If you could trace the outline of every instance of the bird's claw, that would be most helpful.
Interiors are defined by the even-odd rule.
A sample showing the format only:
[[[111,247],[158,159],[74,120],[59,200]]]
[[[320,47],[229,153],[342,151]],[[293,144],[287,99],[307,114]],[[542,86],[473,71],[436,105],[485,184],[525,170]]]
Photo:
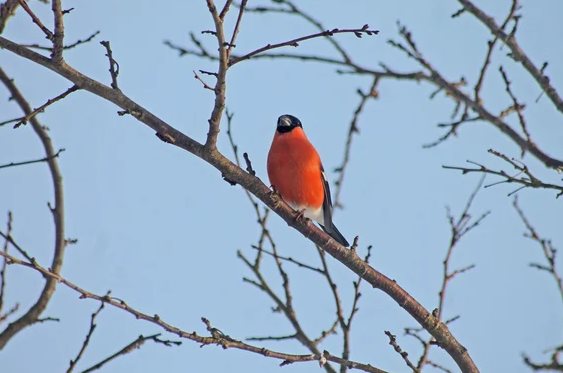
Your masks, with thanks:
[[[309,219],[305,217],[304,214],[306,210],[307,209],[302,209],[300,210],[296,210],[296,213],[295,218],[294,218],[296,222],[305,222]]]

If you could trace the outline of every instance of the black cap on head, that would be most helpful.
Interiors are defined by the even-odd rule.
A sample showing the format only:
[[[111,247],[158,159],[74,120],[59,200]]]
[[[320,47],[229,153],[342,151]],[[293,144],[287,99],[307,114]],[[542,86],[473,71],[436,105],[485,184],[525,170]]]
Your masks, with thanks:
[[[297,127],[301,127],[302,129],[302,124],[299,119],[292,115],[286,114],[279,116],[277,123],[277,131],[283,133],[288,132]]]

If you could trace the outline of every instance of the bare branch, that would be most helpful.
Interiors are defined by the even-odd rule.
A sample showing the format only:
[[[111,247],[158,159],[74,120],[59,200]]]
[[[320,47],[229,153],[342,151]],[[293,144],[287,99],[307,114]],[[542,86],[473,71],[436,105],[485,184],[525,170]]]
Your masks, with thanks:
[[[19,4],[19,0],[6,0],[4,3],[0,4],[0,34],[2,33],[9,18],[14,15],[17,8]]]
[[[19,309],[19,303],[15,303],[10,309],[3,314],[0,314],[0,323],[4,322],[6,320],[12,315],[16,313]]]
[[[0,230],[0,235],[5,241],[11,245],[25,258],[31,263],[35,262],[35,258],[28,254],[14,239],[11,235],[6,234],[1,231]]]
[[[230,4],[230,0],[226,3],[222,13],[223,17],[218,14],[213,0],[206,0],[210,14],[211,14],[215,25],[215,36],[217,40],[219,56],[217,79],[214,89],[215,95],[215,103],[209,121],[209,129],[205,145],[205,149],[210,152],[216,151],[216,145],[218,136],[220,129],[220,123],[223,112],[225,108],[226,82],[226,77],[228,66],[228,56],[225,42],[225,38],[223,24],[223,19],[228,9],[227,4]]]
[[[51,2],[53,15],[54,19],[54,28],[55,28],[52,40],[53,44],[53,49],[51,55],[51,57],[54,63],[59,64],[63,62],[64,38],[64,25],[63,16],[64,16],[61,3],[61,0],[52,0]]]
[[[334,205],[336,207],[343,207],[340,196],[347,166],[350,160],[352,141],[354,134],[359,133],[358,120],[369,98],[377,98],[377,94],[376,87],[380,77],[375,77],[367,93],[362,92],[359,88],[357,91],[361,98],[353,114],[353,116],[349,126],[347,137],[344,150],[343,159],[341,165],[334,170],[338,173],[338,178],[335,182]]]
[[[445,257],[442,262],[443,267],[441,288],[438,293],[438,304],[437,308],[433,310],[432,314],[442,321],[446,296],[446,291],[449,284],[457,275],[466,272],[476,266],[474,265],[469,265],[459,269],[451,270],[450,263],[454,249],[462,238],[466,234],[478,226],[488,215],[490,211],[485,212],[477,218],[472,220],[470,211],[476,196],[483,186],[485,176],[483,175],[473,191],[468,198],[464,208],[457,218],[452,215],[449,208],[447,208],[447,216],[450,227],[450,240]],[[436,343],[433,337],[423,338],[419,333],[424,329],[418,328],[405,328],[405,334],[413,337],[421,343],[422,347],[422,352],[416,366],[416,371],[422,371],[425,365],[433,365],[428,358],[431,347]],[[458,319],[459,315],[443,322],[448,324]],[[440,367],[443,371],[446,368]]]
[[[3,309],[5,292],[6,282],[6,272],[7,264],[5,259],[3,259],[2,264],[0,271],[0,317],[3,317],[2,313]],[[8,210],[7,219],[6,236],[9,237],[11,236],[12,228],[12,218],[13,220],[12,212]],[[9,245],[10,241],[5,237],[2,251],[7,254],[9,249]]]
[[[90,320],[90,324],[89,329],[78,353],[75,358],[70,360],[70,364],[68,370],[67,368],[67,373],[71,373],[82,356],[89,344],[90,340],[97,325],[96,325],[95,321],[99,313],[104,309],[104,304],[102,301],[100,305],[95,312],[91,314]],[[109,292],[105,295],[109,296]]]
[[[52,41],[54,39],[54,35],[53,34],[41,21],[34,13],[30,8],[27,3],[26,0],[17,0],[19,1],[19,5],[23,6],[22,7],[31,18],[33,22],[34,23],[41,29],[46,36],[46,38]]]
[[[51,210],[54,219],[55,233],[55,240],[53,257],[52,262],[50,267],[52,272],[56,274],[60,272],[63,262],[64,253],[66,244],[64,229],[64,205],[62,176],[55,155],[55,151],[50,138],[47,132],[34,116],[30,121],[33,129],[40,139],[45,151],[54,189],[54,206]],[[15,321],[9,324],[0,334],[0,351],[12,337],[21,330],[26,327],[33,324],[40,316],[45,309],[55,290],[57,281],[51,277],[48,277],[40,296],[27,312]],[[26,116],[33,112],[30,106],[12,80],[11,80],[0,67],[0,80],[6,87],[15,101],[20,107]]]
[[[480,96],[480,92],[487,70],[490,65],[492,53],[496,44],[498,40],[498,36],[495,35],[493,39],[488,42],[488,49],[486,54],[485,59],[481,68],[477,82],[474,88],[474,100],[477,102],[481,102]],[[510,20],[514,18],[516,11],[518,7],[518,0],[513,0],[512,5],[510,9],[508,14],[500,27],[501,30],[504,30],[508,24]]]
[[[524,51],[519,45],[516,39],[514,31],[508,34],[500,27],[496,23],[493,18],[488,15],[475,5],[469,0],[457,0],[463,5],[464,9],[473,15],[483,23],[490,31],[494,36],[499,38],[506,45],[510,48],[511,56],[515,61],[520,62],[535,80],[560,112],[563,112],[563,100],[559,95],[557,91],[551,84],[549,77],[545,75],[543,69],[539,69],[530,59]],[[514,0],[513,7],[517,6],[517,1]]]
[[[547,264],[546,266],[541,266],[535,265],[534,267],[544,270],[548,273],[551,274],[558,288],[561,299],[563,302],[563,282],[561,276],[558,272],[556,263],[557,257],[557,251],[549,239],[542,238],[530,222],[519,205],[517,197],[515,197],[513,201],[513,206],[527,229],[525,236],[538,243],[546,260]],[[529,265],[532,266],[534,262]]]
[[[523,354],[522,357],[523,360],[526,365],[527,366],[534,371],[552,371],[563,372],[563,361],[560,360],[560,354],[563,350],[563,345],[553,349],[550,359],[549,363],[537,363],[532,361],[527,355]]]
[[[228,60],[231,53],[232,47],[234,49],[237,36],[240,29],[240,26],[243,14],[248,0],[242,0],[241,4],[239,7],[239,11],[236,23],[229,43],[228,42],[227,54],[227,58]]]
[[[457,131],[462,124],[467,123],[474,122],[482,120],[481,116],[477,116],[469,118],[466,111],[459,120],[454,121],[450,123],[440,123],[436,126],[441,127],[449,127],[449,130],[443,135],[436,140],[430,143],[425,144],[421,147],[428,149],[436,146],[440,144],[448,139],[452,136],[457,136]]]
[[[91,35],[84,39],[79,39],[75,42],[68,45],[63,45],[63,50],[68,50],[89,42],[93,40],[100,32],[101,31],[95,31],[95,32],[91,34]],[[45,46],[38,44],[34,43],[36,44],[23,44],[22,46],[35,49],[43,50],[47,51],[52,52],[53,48],[52,46]]]
[[[410,31],[405,27],[399,24],[399,32],[406,44],[407,45],[391,40],[388,41],[389,44],[405,53],[410,58],[414,59],[430,73],[428,80],[442,89],[458,103],[462,103],[476,112],[479,117],[490,123],[517,144],[523,152],[527,151],[543,163],[546,167],[558,170],[563,170],[563,161],[551,157],[544,152],[533,143],[522,137],[505,122],[502,118],[491,113],[479,102],[477,102],[461,91],[458,84],[449,82],[424,58],[422,54],[417,48]]]
[[[301,17],[320,31],[324,31],[328,29],[320,22],[299,8],[292,2],[288,0],[284,0],[280,2],[284,4],[288,7],[287,8],[261,7],[256,7],[248,10],[259,13],[270,12],[279,13],[283,13],[291,15],[295,15]],[[345,63],[351,63],[351,60],[348,54],[344,49],[335,39],[330,36],[325,36],[326,40],[330,43],[341,56]]]
[[[37,163],[43,162],[47,162],[51,159],[54,158],[58,158],[61,153],[65,151],[65,149],[61,147],[56,153],[51,156],[47,156],[42,158],[33,160],[18,162],[12,162],[8,164],[0,165],[0,169],[5,168],[18,166]],[[9,233],[8,231],[8,235],[9,237]]]
[[[513,158],[509,158],[505,155],[490,148],[488,152],[505,161],[515,168],[517,173],[515,175],[511,175],[503,170],[493,170],[481,164],[468,160],[467,162],[479,167],[475,168],[452,166],[443,165],[442,168],[447,169],[460,170],[464,174],[474,172],[486,174],[490,174],[503,177],[503,180],[485,186],[485,188],[497,185],[503,183],[513,183],[522,185],[519,188],[509,193],[508,196],[516,193],[522,189],[527,187],[534,188],[552,189],[558,191],[556,197],[563,195],[563,186],[544,182],[534,176],[526,165],[519,161]],[[519,176],[523,174],[526,176]]]
[[[210,90],[213,91],[215,90],[211,87],[204,81],[202,79],[197,73],[194,69],[193,74],[194,72],[194,78],[200,82],[202,83],[204,89]]]
[[[274,250],[275,246],[272,246],[274,257],[276,260],[276,265],[282,279],[285,298],[285,302],[273,291],[268,283],[263,276],[256,264],[253,265],[239,250],[236,255],[242,260],[253,273],[257,280],[256,282],[248,281],[264,292],[274,301],[276,308],[282,312],[295,330],[295,339],[311,351],[315,356],[321,356],[321,352],[313,342],[306,334],[297,318],[295,311],[293,307],[292,297],[289,285],[289,279],[277,255],[277,251]],[[327,372],[335,373],[334,369],[327,364],[323,366]]]
[[[111,78],[112,84],[111,82],[111,87],[116,90],[120,90],[119,89],[117,81],[117,78],[119,74],[119,65],[115,59],[114,60],[109,40],[108,41],[101,41],[100,43],[106,50],[106,55],[108,58],[110,66],[109,70]]]
[[[61,100],[66,97],[70,94],[80,89],[75,84],[68,89],[66,91],[51,99],[48,99],[47,102],[33,110],[31,113],[25,115],[18,120],[13,127],[16,128],[23,124],[27,124],[27,122],[38,114],[44,112],[46,108],[56,102]]]
[[[382,290],[436,338],[437,343],[449,353],[463,371],[474,372],[478,371],[468,352],[451,333],[445,324],[438,320],[415,299],[403,289],[393,280],[374,269],[357,256],[354,250],[347,249],[333,240],[318,227],[306,220],[296,220],[294,210],[280,199],[266,186],[259,179],[238,167],[218,151],[208,151],[199,143],[174,128],[123,94],[86,76],[66,65],[56,65],[51,60],[0,36],[0,46],[22,57],[33,61],[52,70],[80,87],[114,103],[157,132],[160,139],[179,147],[201,158],[216,168],[225,176],[245,188],[281,217],[285,221],[346,266],[374,287]]]
[[[421,371],[416,367],[414,365],[410,360],[408,357],[408,353],[407,352],[402,350],[402,349],[398,344],[396,340],[396,336],[394,335],[389,331],[385,331],[385,333],[388,337],[389,339],[389,343],[393,348],[402,358],[405,362],[409,368],[411,368],[413,372],[418,373]]]
[[[194,332],[187,332],[168,323],[163,320],[157,315],[150,315],[140,311],[130,306],[124,301],[114,297],[106,295],[102,296],[88,291],[82,288],[61,276],[43,267],[36,262],[32,263],[24,261],[7,254],[0,252],[0,255],[6,259],[8,264],[19,265],[30,268],[38,272],[47,277],[51,278],[76,292],[80,294],[80,299],[93,299],[122,310],[132,315],[137,319],[144,320],[156,325],[170,333],[182,338],[194,341],[203,345],[209,345],[213,344],[218,345],[224,348],[234,348],[262,355],[268,357],[282,360],[282,364],[286,365],[291,363],[300,362],[318,361],[323,357],[327,360],[353,368],[373,373],[386,373],[386,372],[370,365],[343,359],[332,355],[326,351],[321,354],[315,354],[301,355],[287,354],[248,344],[230,337],[216,328],[212,327],[210,323],[207,323],[211,336],[207,337],[201,336]],[[98,367],[99,363],[83,372],[92,371],[93,367]],[[112,359],[121,354],[114,354]],[[130,349],[134,347],[136,345],[130,344]],[[104,359],[104,364],[110,360]],[[175,344],[178,342],[170,342]],[[126,350],[125,348],[120,351]]]
[[[141,335],[121,349],[98,363],[95,364],[89,368],[81,372],[84,373],[88,373],[97,370],[101,368],[108,363],[118,357],[122,356],[142,347],[146,341],[152,341],[159,344],[162,344],[168,347],[175,345],[181,345],[182,341],[163,340],[159,338],[160,334],[153,334],[155,335],[145,336]]]
[[[280,336],[276,336],[256,337],[252,337],[246,338],[246,340],[251,341],[280,341],[287,340],[296,339],[297,334],[292,334],[290,335]]]
[[[532,143],[531,137],[528,131],[525,118],[523,114],[523,110],[525,109],[525,105],[520,103],[519,102],[516,97],[512,91],[511,86],[511,82],[508,77],[502,66],[500,66],[499,69],[500,72],[505,85],[506,92],[508,93],[513,103],[513,107],[516,112],[517,113],[520,125],[525,137],[529,143]],[[524,150],[521,155],[524,156]]]
[[[240,62],[251,58],[257,55],[270,50],[288,46],[297,47],[299,42],[315,38],[331,36],[341,33],[354,33],[357,37],[361,37],[364,34],[371,35],[375,35],[380,32],[377,30],[369,30],[369,25],[365,25],[361,28],[351,29],[341,29],[335,28],[331,30],[327,30],[297,38],[287,41],[274,44],[268,44],[265,46],[257,49],[242,56],[233,58],[229,61],[229,67],[234,65]]]
[[[277,257],[278,259],[292,263],[299,267],[307,269],[324,275],[324,270],[320,268],[309,265],[295,259],[291,257],[286,257],[281,255],[277,255]],[[252,248],[273,257],[277,254],[275,254],[263,248],[258,247],[253,245]]]

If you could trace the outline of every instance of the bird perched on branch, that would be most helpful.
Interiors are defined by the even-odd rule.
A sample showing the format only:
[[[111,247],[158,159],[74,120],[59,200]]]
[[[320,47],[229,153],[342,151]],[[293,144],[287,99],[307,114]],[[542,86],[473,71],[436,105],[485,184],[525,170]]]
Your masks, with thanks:
[[[325,232],[342,245],[349,246],[348,242],[335,226],[332,221],[332,204],[329,185],[325,177],[324,170],[319,155],[304,133],[302,124],[298,118],[288,114],[278,117],[277,127],[268,156],[267,165],[268,176],[272,186],[290,206],[302,213],[304,217],[309,218],[319,223]]]

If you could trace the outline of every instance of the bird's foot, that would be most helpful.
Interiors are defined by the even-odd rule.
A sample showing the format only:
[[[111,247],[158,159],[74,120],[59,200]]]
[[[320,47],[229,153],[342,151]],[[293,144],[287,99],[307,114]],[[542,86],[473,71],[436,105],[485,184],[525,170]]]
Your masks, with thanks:
[[[274,200],[275,207],[278,207],[282,199],[280,193],[276,190],[274,186],[271,186],[272,190],[270,193],[270,197]]]
[[[305,222],[310,219],[304,216],[306,209],[299,209],[301,210],[296,210],[296,214],[294,218],[295,221],[298,222]]]
[[[280,193],[278,191],[274,185],[272,185],[269,187],[273,190],[269,193],[273,196],[281,197]]]

